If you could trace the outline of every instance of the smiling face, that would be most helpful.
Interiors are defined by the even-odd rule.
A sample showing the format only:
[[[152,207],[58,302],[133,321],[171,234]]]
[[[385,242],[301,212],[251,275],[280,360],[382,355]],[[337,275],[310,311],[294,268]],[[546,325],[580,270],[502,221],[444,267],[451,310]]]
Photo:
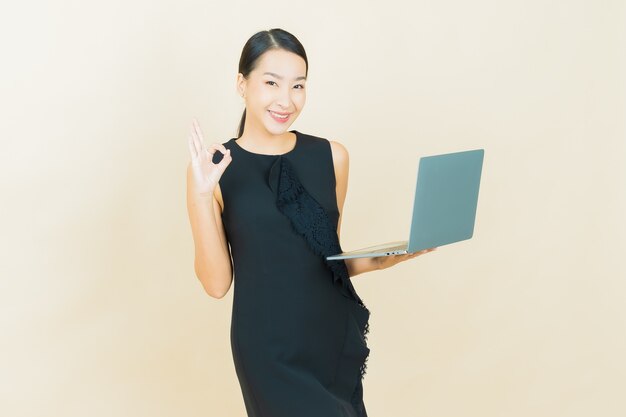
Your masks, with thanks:
[[[266,52],[261,56],[255,69],[251,71],[247,80],[240,72],[237,77],[237,88],[240,95],[245,97],[246,112],[245,131],[262,132],[277,135],[284,133],[295,120],[303,109],[306,99],[305,83],[306,63],[303,58],[296,54],[282,49],[274,49]]]

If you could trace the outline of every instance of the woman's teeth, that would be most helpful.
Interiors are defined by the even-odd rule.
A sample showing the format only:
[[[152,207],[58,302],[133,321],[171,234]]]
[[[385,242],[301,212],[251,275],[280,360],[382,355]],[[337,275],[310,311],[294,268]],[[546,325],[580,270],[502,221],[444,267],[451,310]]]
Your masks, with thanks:
[[[278,118],[285,119],[290,116],[288,115],[280,115],[271,111],[270,112],[273,116]]]

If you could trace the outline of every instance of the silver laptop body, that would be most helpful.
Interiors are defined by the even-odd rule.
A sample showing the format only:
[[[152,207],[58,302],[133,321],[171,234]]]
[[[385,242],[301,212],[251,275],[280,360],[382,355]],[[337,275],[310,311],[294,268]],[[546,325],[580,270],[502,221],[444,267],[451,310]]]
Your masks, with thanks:
[[[421,157],[419,161],[409,237],[408,240],[390,242],[333,255],[325,258],[329,260],[365,257],[372,257],[411,253],[460,241],[470,239],[473,235],[481,175],[484,156],[484,148],[466,151]]]

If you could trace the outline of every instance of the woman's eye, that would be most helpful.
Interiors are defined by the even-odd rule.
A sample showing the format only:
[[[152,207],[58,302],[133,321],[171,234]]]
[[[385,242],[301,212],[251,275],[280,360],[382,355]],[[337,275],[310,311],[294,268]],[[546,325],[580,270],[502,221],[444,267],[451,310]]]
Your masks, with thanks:
[[[270,80],[271,81],[266,81],[266,84],[270,85],[274,85],[276,84],[275,82]],[[299,89],[303,89],[304,87],[304,85],[300,84],[299,84],[294,87],[299,87]]]

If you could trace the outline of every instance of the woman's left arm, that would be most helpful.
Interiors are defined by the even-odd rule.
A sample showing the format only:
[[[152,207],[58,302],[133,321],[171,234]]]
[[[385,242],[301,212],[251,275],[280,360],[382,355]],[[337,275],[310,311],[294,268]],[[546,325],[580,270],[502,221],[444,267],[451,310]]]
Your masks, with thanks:
[[[347,149],[339,142],[332,140],[330,141],[336,181],[336,192],[339,215],[337,229],[337,234],[340,239],[340,233],[343,209],[347,191],[349,172],[349,155]],[[388,268],[398,263],[431,251],[436,249],[432,248],[408,254],[395,255],[380,257],[372,257],[350,258],[345,260],[349,275],[351,277],[367,272]]]

